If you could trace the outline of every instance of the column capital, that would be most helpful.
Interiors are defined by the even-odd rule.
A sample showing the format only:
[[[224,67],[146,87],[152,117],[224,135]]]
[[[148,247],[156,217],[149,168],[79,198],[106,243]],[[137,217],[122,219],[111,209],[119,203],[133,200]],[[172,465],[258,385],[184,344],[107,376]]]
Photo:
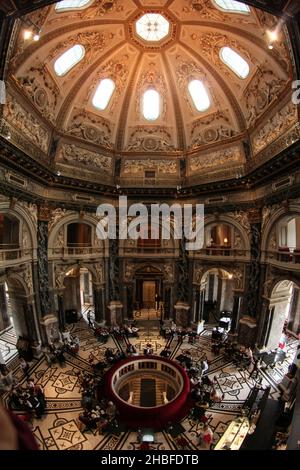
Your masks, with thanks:
[[[49,206],[45,205],[40,205],[38,208],[38,220],[40,221],[49,222],[51,218],[52,209]]]
[[[262,212],[260,208],[253,208],[248,210],[248,219],[250,224],[256,224],[261,222],[262,220]]]

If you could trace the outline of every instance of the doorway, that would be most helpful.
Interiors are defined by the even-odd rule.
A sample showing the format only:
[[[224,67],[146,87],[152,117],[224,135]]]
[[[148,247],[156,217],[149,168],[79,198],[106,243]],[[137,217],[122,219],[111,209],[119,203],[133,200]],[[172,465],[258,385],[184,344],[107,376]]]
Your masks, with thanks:
[[[143,291],[142,304],[144,309],[155,309],[156,305],[155,303],[156,299],[156,282],[147,280],[148,281],[143,281]]]
[[[65,290],[64,293],[64,308],[66,313],[75,319],[75,314],[71,312],[77,312],[77,318],[81,314],[86,321],[87,317],[87,313],[90,309],[93,318],[94,310],[93,289],[92,276],[91,272],[87,268],[81,267],[82,268],[74,267],[67,272],[64,281]]]

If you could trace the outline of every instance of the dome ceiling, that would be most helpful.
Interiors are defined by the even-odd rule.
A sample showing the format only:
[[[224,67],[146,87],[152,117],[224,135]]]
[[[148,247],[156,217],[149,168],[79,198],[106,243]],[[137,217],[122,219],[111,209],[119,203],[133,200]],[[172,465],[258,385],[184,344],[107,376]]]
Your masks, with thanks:
[[[66,171],[71,165],[74,173],[77,167],[92,172],[100,169],[106,178],[115,176],[136,177],[154,169],[161,178],[176,179],[183,175],[193,179],[197,174],[210,172],[217,179],[245,173],[248,164],[267,144],[268,130],[261,134],[263,126],[271,125],[277,112],[276,122],[272,128],[277,136],[285,130],[287,115],[291,127],[297,120],[297,110],[289,106],[293,65],[284,28],[279,29],[277,40],[273,42],[267,31],[273,31],[278,21],[275,17],[250,7],[244,12],[223,10],[220,5],[237,3],[218,0],[95,0],[76,4],[84,4],[81,9],[64,9],[54,5],[36,11],[20,21],[10,67],[10,94],[18,97],[18,105],[12,100],[3,114],[8,124],[20,129],[20,115],[24,134],[33,146],[38,148]],[[41,29],[40,38],[37,42],[31,37],[24,39],[24,30],[28,27]],[[35,128],[35,135],[25,126],[28,119]],[[278,97],[286,109],[278,109]],[[278,122],[279,112],[282,119]]]

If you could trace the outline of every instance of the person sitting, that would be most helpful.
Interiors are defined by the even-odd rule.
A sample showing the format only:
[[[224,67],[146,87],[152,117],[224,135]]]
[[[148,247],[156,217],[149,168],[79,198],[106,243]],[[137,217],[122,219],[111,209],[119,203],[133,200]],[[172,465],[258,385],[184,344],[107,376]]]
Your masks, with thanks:
[[[130,343],[127,347],[126,352],[128,355],[136,355],[137,353],[137,351],[135,347],[131,344]]]
[[[144,354],[147,355],[152,355],[153,353],[153,349],[151,344],[149,342],[146,346],[146,348],[144,350]]]
[[[111,401],[109,401],[107,407],[105,411],[107,416],[110,421],[114,419],[116,415],[117,409],[115,404]]]
[[[210,395],[210,401],[212,401],[214,403],[221,403],[224,399],[225,396],[224,393],[222,393],[218,392],[215,388],[212,388]]]

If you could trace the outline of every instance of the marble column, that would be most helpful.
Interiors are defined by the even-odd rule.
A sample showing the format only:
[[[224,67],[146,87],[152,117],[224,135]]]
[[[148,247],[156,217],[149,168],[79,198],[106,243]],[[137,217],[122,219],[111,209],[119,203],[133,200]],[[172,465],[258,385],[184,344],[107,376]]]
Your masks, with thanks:
[[[93,286],[93,297],[94,301],[95,321],[97,323],[102,323],[104,320],[103,302],[104,288],[101,286]]]
[[[208,287],[208,302],[212,303],[214,299],[214,291],[215,275],[213,274],[209,274]]]
[[[50,219],[50,209],[47,207],[40,207],[38,212],[37,233],[37,240],[38,246],[37,250],[38,266],[39,295],[40,301],[40,310],[43,317],[51,313],[51,304],[49,290],[49,283],[48,260],[48,223]]]
[[[65,319],[64,299],[63,289],[57,293],[57,300],[58,314],[58,318],[60,331],[65,331],[66,324]]]
[[[5,329],[10,326],[10,320],[8,312],[8,308],[5,290],[5,284],[3,283],[4,284],[0,284],[0,331],[4,330]]]
[[[233,300],[232,319],[231,328],[231,332],[234,333],[236,332],[239,320],[240,314],[241,301],[242,301],[241,297],[237,294],[235,294]]]
[[[248,217],[251,229],[251,258],[248,273],[248,283],[246,297],[246,306],[247,310],[246,314],[256,319],[259,315],[262,287],[264,282],[262,274],[263,274],[260,263],[261,255],[261,211],[257,209],[253,209],[248,212]]]
[[[199,286],[197,285],[193,287],[192,304],[192,316],[191,321],[195,323],[197,322],[197,318],[199,309],[199,294],[200,296],[199,290]]]
[[[218,316],[219,314],[221,309],[222,303],[223,284],[224,279],[220,276],[218,278],[218,286],[217,295],[217,299],[216,312]]]
[[[288,330],[294,332],[292,333],[298,334],[299,329],[300,315],[299,316],[300,308],[300,289],[294,285],[292,296],[290,304],[289,319],[288,326]]]
[[[270,300],[266,298],[263,298],[262,307],[261,311],[259,328],[257,338],[257,342],[258,346],[260,349],[264,348],[266,341],[266,337],[268,329],[270,318]]]

